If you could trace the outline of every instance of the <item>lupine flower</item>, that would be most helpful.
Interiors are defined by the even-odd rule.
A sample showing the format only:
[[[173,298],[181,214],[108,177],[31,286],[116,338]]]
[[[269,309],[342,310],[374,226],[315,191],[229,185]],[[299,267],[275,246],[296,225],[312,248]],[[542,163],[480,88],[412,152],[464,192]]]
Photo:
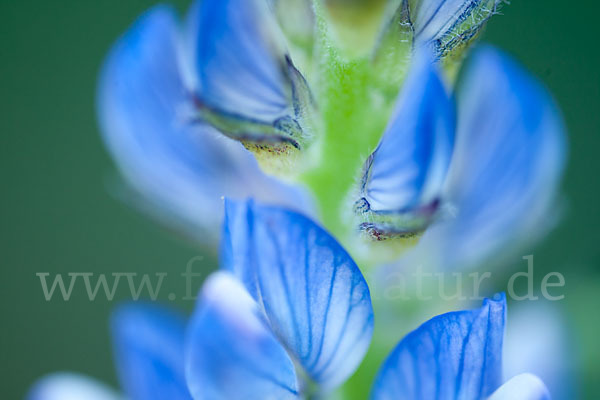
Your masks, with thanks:
[[[422,245],[449,266],[480,263],[513,243],[540,236],[555,214],[555,195],[563,165],[564,139],[558,111],[544,88],[505,55],[488,47],[475,52],[454,93],[452,80],[440,77],[439,65],[453,77],[467,48],[499,6],[499,0],[474,1],[452,0],[355,1],[345,9],[338,1],[266,0],[206,0],[193,3],[184,22],[180,23],[172,10],[162,6],[148,11],[114,47],[104,67],[99,88],[99,113],[104,139],[138,200],[161,218],[210,243],[218,236],[215,229],[222,217],[222,197],[253,197],[322,217],[322,221],[341,241],[366,250],[365,263],[375,263],[371,245],[355,246],[357,237],[364,243],[383,240],[403,247],[423,235],[422,242],[439,244],[435,246]],[[339,40],[338,20],[353,10],[369,10],[370,23],[352,25],[355,35],[364,36],[363,25],[378,28],[367,53],[355,54]],[[357,12],[346,21],[355,21],[365,12]],[[355,183],[363,165],[359,188]],[[347,217],[355,209],[358,220]]]
[[[99,115],[104,138],[131,190],[133,199],[165,221],[211,244],[224,217],[221,269],[206,281],[191,319],[158,307],[133,305],[118,309],[112,323],[118,374],[125,397],[134,400],[171,399],[288,399],[325,397],[345,382],[363,361],[373,335],[374,319],[369,288],[359,268],[333,235],[304,215],[319,215],[324,225],[358,254],[365,266],[379,263],[378,254],[398,256],[397,249],[419,241],[402,261],[457,267],[479,264],[516,242],[538,238],[554,218],[556,193],[564,159],[564,135],[558,111],[545,89],[505,55],[490,47],[479,48],[456,80],[466,49],[498,7],[499,0],[356,0],[346,9],[333,0],[197,0],[182,23],[171,9],[161,5],[147,12],[113,48],[103,69],[98,92]],[[371,399],[549,399],[548,391],[540,379],[526,372],[504,382],[501,366],[506,300],[499,294],[478,309],[441,314],[407,335],[386,358],[373,385]],[[119,396],[104,386],[80,375],[60,374],[41,380],[30,393],[30,400],[82,398],[105,400]],[[367,20],[348,29],[342,26],[372,6]],[[271,205],[226,200],[223,211],[223,197],[244,198],[250,196]]]
[[[350,376],[361,361],[369,344],[373,327],[373,316],[368,288],[362,274],[349,256],[330,234],[306,217],[285,209],[246,203],[227,202],[223,247],[223,271],[214,273],[205,283],[194,312],[187,326],[179,315],[156,307],[133,305],[122,307],[113,317],[113,332],[119,376],[126,396],[131,400],[174,399],[292,399],[323,396]],[[539,379],[527,374],[516,377],[501,386],[501,358],[506,306],[504,295],[498,295],[475,310],[454,312],[435,317],[405,337],[384,362],[373,386],[371,399],[454,399],[477,400],[491,395],[493,400],[548,399],[547,391]],[[78,395],[84,398],[103,400],[117,397],[84,378],[60,375],[42,380],[31,392],[29,400],[54,400],[58,392],[63,400]]]
[[[222,216],[222,196],[240,197],[250,196],[274,203],[307,209],[309,200],[301,191],[267,176],[262,172],[250,153],[222,135],[198,116],[197,104],[200,100],[195,94],[188,71],[192,69],[190,55],[186,50],[188,43],[172,9],[160,6],[146,12],[113,48],[104,67],[100,81],[98,100],[100,121],[105,140],[134,194],[133,199],[140,197],[143,205],[156,215],[208,243],[213,243],[217,237]],[[204,84],[208,92],[230,76],[240,75],[235,72],[228,73],[217,66],[214,74],[227,74],[213,77],[212,86]],[[211,108],[219,102],[202,100],[204,105]],[[232,104],[228,110],[240,110],[239,104]],[[191,16],[190,26],[195,26],[196,20]],[[258,110],[250,108],[246,113]]]
[[[400,95],[394,114],[378,146],[366,162],[355,206],[361,229],[377,240],[421,235],[419,258],[435,257],[437,265],[463,266],[480,262],[519,240],[529,242],[543,234],[555,219],[556,208],[555,195],[563,167],[565,142],[562,123],[555,105],[544,88],[504,54],[488,46],[476,50],[464,73],[464,79],[456,94],[457,116],[454,101],[447,93],[435,65],[428,61],[426,54],[418,57]]]

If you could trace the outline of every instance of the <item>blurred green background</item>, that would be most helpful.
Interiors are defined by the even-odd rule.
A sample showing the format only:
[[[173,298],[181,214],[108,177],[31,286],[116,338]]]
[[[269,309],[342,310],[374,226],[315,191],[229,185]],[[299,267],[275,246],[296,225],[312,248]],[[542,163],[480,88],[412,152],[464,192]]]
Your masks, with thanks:
[[[137,0],[69,1],[0,1],[0,125],[1,129],[0,166],[2,189],[0,200],[0,305],[3,319],[0,330],[2,395],[4,399],[21,399],[29,386],[38,376],[57,370],[76,370],[116,385],[106,324],[113,304],[102,297],[91,303],[82,291],[74,290],[72,301],[45,301],[36,272],[150,272],[171,271],[178,275],[193,256],[205,256],[194,268],[206,271],[217,266],[213,255],[165,230],[114,198],[108,190],[115,170],[101,142],[95,119],[95,85],[100,65],[109,47],[134,19],[154,2]],[[590,3],[587,7],[569,6],[558,0],[521,0],[505,6],[489,25],[482,38],[509,51],[547,84],[561,105],[570,133],[570,160],[564,187],[567,201],[563,223],[535,250],[536,269],[561,271],[566,277],[566,304],[581,362],[582,398],[600,399],[600,360],[598,300],[600,289],[600,185],[600,62],[597,42],[599,5]],[[162,293],[184,290],[177,279],[166,280]],[[182,11],[188,1],[178,1],[177,5]],[[189,310],[193,304],[177,304]],[[118,291],[117,300],[125,295]]]

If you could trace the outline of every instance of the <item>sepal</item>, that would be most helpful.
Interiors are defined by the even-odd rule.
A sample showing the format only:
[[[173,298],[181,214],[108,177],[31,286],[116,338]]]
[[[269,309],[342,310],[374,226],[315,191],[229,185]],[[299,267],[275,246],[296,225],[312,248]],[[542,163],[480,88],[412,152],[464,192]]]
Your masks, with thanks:
[[[490,18],[497,13],[498,6],[501,0],[404,0],[409,2],[410,17],[413,24],[415,35],[415,42],[421,44],[425,43],[430,44],[438,58],[446,57],[454,53],[459,53],[470,44]]]

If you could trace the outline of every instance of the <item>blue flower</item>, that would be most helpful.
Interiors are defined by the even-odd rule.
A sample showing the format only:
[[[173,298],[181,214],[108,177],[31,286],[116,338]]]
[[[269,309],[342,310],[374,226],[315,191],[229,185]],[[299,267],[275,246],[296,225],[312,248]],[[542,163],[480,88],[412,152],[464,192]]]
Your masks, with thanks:
[[[223,270],[210,276],[203,286],[195,311],[187,324],[178,314],[153,306],[130,305],[120,308],[113,317],[113,333],[117,368],[125,395],[131,400],[174,399],[294,399],[324,394],[345,381],[354,371],[367,351],[373,330],[373,314],[368,287],[358,268],[340,245],[325,231],[308,218],[288,210],[246,202],[227,201],[223,246]],[[506,307],[504,295],[498,295],[475,310],[454,312],[435,317],[405,337],[384,362],[373,387],[372,399],[479,399],[491,395],[493,399],[548,399],[547,391],[539,379],[529,375],[518,376],[501,386],[501,359]],[[29,400],[54,400],[58,395],[63,400],[77,395],[100,400],[116,398],[113,393],[83,378],[67,375],[60,375],[41,380],[32,390]],[[80,392],[90,390],[89,397]]]
[[[172,9],[164,6],[158,6],[146,12],[114,46],[103,68],[98,89],[98,111],[103,137],[133,193],[132,198],[157,217],[182,229],[205,243],[215,242],[222,217],[222,197],[244,198],[248,196],[306,211],[311,208],[308,196],[299,188],[294,188],[264,174],[251,154],[241,144],[220,135],[229,126],[228,134],[234,138],[242,120],[246,133],[256,136],[261,128],[267,141],[277,141],[277,132],[267,132],[265,125],[296,127],[295,102],[301,101],[303,79],[283,53],[276,59],[269,59],[266,38],[258,36],[265,25],[254,19],[251,27],[242,20],[259,17],[245,13],[259,12],[251,7],[256,1],[237,1],[239,7],[234,7],[234,0],[222,1],[202,1],[191,8],[186,29],[182,30]],[[239,45],[214,47],[213,36],[226,34],[226,40]],[[206,118],[219,122],[220,132],[206,122]],[[194,30],[201,22],[203,27],[202,34]],[[234,55],[245,59],[235,58],[239,64],[230,60]],[[202,68],[202,73],[195,73],[195,68]]]
[[[440,193],[444,183],[454,147],[456,118],[454,114],[453,104],[443,85],[427,52],[423,51],[418,53],[396,105],[392,118],[378,146],[365,163],[360,186],[360,198],[355,205],[356,212],[363,220],[359,227],[379,240],[395,236],[411,236],[423,229],[430,223],[439,205]]]
[[[421,237],[417,246],[401,261],[457,267],[477,265],[518,242],[531,241],[546,231],[556,213],[556,194],[564,162],[564,133],[558,111],[546,90],[503,53],[484,46],[473,55],[456,90],[440,77],[439,66],[453,76],[461,62],[462,52],[496,11],[500,0],[407,0],[392,3],[382,12],[385,24],[369,57],[345,52],[327,26],[327,14],[339,6],[314,1],[312,9],[301,0],[197,0],[181,24],[171,9],[160,5],[144,14],[113,48],[103,68],[98,91],[98,109],[103,136],[131,190],[130,197],[158,217],[209,244],[219,236],[216,228],[225,217],[221,243],[222,269],[206,281],[191,319],[154,306],[131,305],[118,309],[112,321],[115,357],[122,389],[130,400],[176,399],[290,399],[325,396],[349,378],[366,355],[375,326],[369,288],[356,263],[332,235],[304,215],[314,215],[312,200],[301,185],[310,187],[328,227],[345,240],[359,230],[365,237],[398,245],[404,238]],[[502,382],[501,360],[506,304],[501,294],[477,309],[438,315],[404,338],[383,364],[372,390],[372,399],[548,399],[548,392],[540,379],[528,373]],[[99,384],[77,375],[59,375],[42,380],[31,392],[31,400],[79,398],[108,399],[117,396]],[[309,28],[289,19],[288,5],[299,11]],[[357,188],[353,178],[368,153]],[[351,194],[356,218],[346,218]],[[376,263],[376,251],[366,252],[370,264]],[[291,184],[268,175],[263,170],[274,172]],[[249,196],[263,203],[238,201]],[[403,67],[413,59],[408,75]]]
[[[564,165],[566,144],[563,126],[556,106],[547,92],[539,83],[506,55],[490,46],[477,49],[463,74],[464,78],[456,92],[456,101],[449,95],[439,75],[436,64],[429,61],[426,50],[417,56],[397,103],[396,110],[377,148],[366,162],[355,208],[358,215],[360,228],[378,240],[419,235],[425,230],[417,248],[417,257],[411,260],[420,263],[428,259],[439,265],[457,267],[475,265],[498,254],[516,243],[530,243],[544,233],[557,217],[556,195]]]
[[[268,144],[268,152],[285,153],[304,148],[310,136],[309,110],[312,100],[306,81],[294,65],[287,50],[283,35],[272,11],[265,0],[229,0],[225,1],[201,1],[192,8],[189,16],[193,21],[190,35],[192,63],[194,70],[193,90],[195,95],[195,102],[200,116],[210,122],[223,133],[242,142],[248,148],[260,154]]]

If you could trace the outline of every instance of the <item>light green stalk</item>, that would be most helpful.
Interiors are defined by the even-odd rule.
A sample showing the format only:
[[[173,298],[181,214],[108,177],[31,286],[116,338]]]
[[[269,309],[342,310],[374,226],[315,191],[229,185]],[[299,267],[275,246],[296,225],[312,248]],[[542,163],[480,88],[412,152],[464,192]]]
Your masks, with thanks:
[[[373,71],[373,65],[370,55],[351,58],[344,54],[331,37],[322,7],[319,2],[315,2],[318,34],[314,61],[316,65],[316,75],[312,81],[323,125],[316,144],[318,161],[299,177],[312,191],[321,212],[321,221],[332,233],[343,241],[354,228],[350,219],[353,199],[350,194],[357,182],[365,160],[375,148],[384,130],[390,115],[393,104],[393,98],[387,95]]]

